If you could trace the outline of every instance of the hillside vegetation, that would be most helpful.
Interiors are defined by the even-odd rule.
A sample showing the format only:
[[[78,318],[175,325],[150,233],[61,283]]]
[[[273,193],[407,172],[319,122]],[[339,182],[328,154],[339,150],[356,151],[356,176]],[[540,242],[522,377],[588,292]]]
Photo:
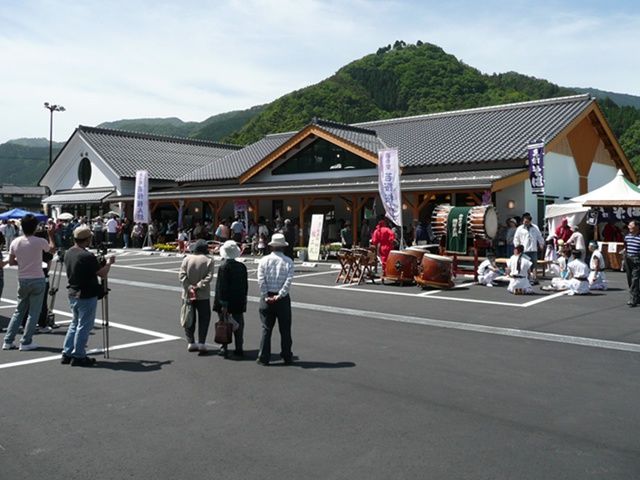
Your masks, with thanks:
[[[268,134],[299,130],[316,117],[346,123],[352,123],[542,99],[588,92],[597,97],[602,110],[636,171],[640,172],[640,98],[596,90],[560,87],[545,80],[519,74],[515,72],[487,75],[459,60],[435,45],[419,42],[415,45],[408,45],[400,40],[345,66],[333,75],[317,84],[288,94],[267,105],[257,106],[247,110],[230,112],[213,116],[202,122],[184,122],[177,118],[124,120],[99,124],[99,127],[248,145]],[[46,168],[49,151],[36,148],[32,151],[16,149],[4,152],[0,144],[0,164],[3,174],[0,181],[7,183],[4,173],[11,171],[12,183],[36,183]],[[29,178],[29,182],[16,182],[15,177]]]

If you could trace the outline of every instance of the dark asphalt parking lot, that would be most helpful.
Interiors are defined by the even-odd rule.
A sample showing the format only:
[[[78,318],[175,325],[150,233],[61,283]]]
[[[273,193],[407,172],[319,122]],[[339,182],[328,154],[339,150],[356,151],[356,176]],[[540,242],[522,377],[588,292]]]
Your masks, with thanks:
[[[252,258],[245,261],[252,275],[245,341],[247,359],[223,359],[212,353],[204,358],[187,352],[178,321],[180,296],[177,278],[180,258],[127,252],[119,257],[110,274],[110,359],[97,352],[98,364],[90,368],[60,366],[59,355],[66,328],[33,337],[42,348],[30,352],[0,351],[0,375],[3,387],[0,438],[0,478],[94,479],[211,477],[215,478],[370,479],[528,479],[639,478],[640,453],[638,410],[640,362],[640,309],[628,309],[625,274],[608,271],[610,290],[582,297],[539,292],[530,296],[512,296],[502,286],[492,289],[471,284],[469,279],[457,278],[455,290],[443,291],[380,283],[345,286],[334,282],[339,271],[328,264],[297,266],[292,296],[294,304],[294,366],[284,366],[275,354],[271,367],[255,365],[260,332],[256,299],[258,292]],[[16,278],[14,269],[5,269],[5,287],[0,308],[0,326],[6,326],[14,307]],[[68,317],[68,304],[62,293],[57,300],[56,320],[62,324]],[[102,349],[103,334],[99,318],[88,348]],[[279,335],[274,334],[273,352],[278,352]]]

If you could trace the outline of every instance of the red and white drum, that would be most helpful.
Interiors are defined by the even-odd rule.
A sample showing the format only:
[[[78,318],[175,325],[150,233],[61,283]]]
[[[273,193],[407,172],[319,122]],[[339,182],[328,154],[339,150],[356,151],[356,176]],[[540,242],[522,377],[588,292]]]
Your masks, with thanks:
[[[385,269],[385,274],[380,277],[384,280],[387,280],[404,283],[405,282],[414,282],[414,278],[417,270],[417,256],[402,251],[392,250],[389,254]]]
[[[489,239],[493,239],[497,233],[498,227],[498,218],[497,213],[494,207],[490,205],[484,205],[480,206],[475,206],[470,209],[467,218],[467,228],[469,235],[473,237],[478,236]]]
[[[451,288],[455,285],[452,280],[453,268],[453,262],[451,258],[432,254],[424,254],[416,275],[415,280],[421,287],[430,286],[442,288]]]

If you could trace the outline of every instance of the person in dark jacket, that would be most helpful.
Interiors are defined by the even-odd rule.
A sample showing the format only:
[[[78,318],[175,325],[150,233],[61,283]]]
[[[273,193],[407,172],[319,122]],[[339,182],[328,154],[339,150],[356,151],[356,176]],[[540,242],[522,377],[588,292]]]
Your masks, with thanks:
[[[293,260],[294,258],[295,231],[294,227],[290,219],[285,219],[284,223],[284,227],[282,231],[288,244],[284,251],[284,254]]]
[[[247,305],[248,283],[247,266],[235,260],[241,252],[236,242],[228,239],[219,250],[223,260],[218,270],[215,292],[213,310],[217,312],[220,319],[228,313],[240,326],[234,331],[234,356],[243,356],[244,313]],[[227,358],[227,345],[222,345],[218,354]]]

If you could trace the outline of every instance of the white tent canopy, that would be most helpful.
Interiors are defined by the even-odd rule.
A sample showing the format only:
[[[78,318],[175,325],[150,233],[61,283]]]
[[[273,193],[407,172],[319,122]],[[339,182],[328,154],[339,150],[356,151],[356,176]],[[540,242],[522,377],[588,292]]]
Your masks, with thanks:
[[[618,206],[623,207],[636,206],[640,206],[640,189],[627,180],[624,176],[622,170],[618,170],[617,174],[612,181],[597,189],[582,195],[573,198],[565,202],[556,204],[548,205],[545,211],[545,216],[550,225],[550,231],[553,232],[560,223],[562,217],[566,217],[571,225],[576,225],[582,221],[592,206]]]

